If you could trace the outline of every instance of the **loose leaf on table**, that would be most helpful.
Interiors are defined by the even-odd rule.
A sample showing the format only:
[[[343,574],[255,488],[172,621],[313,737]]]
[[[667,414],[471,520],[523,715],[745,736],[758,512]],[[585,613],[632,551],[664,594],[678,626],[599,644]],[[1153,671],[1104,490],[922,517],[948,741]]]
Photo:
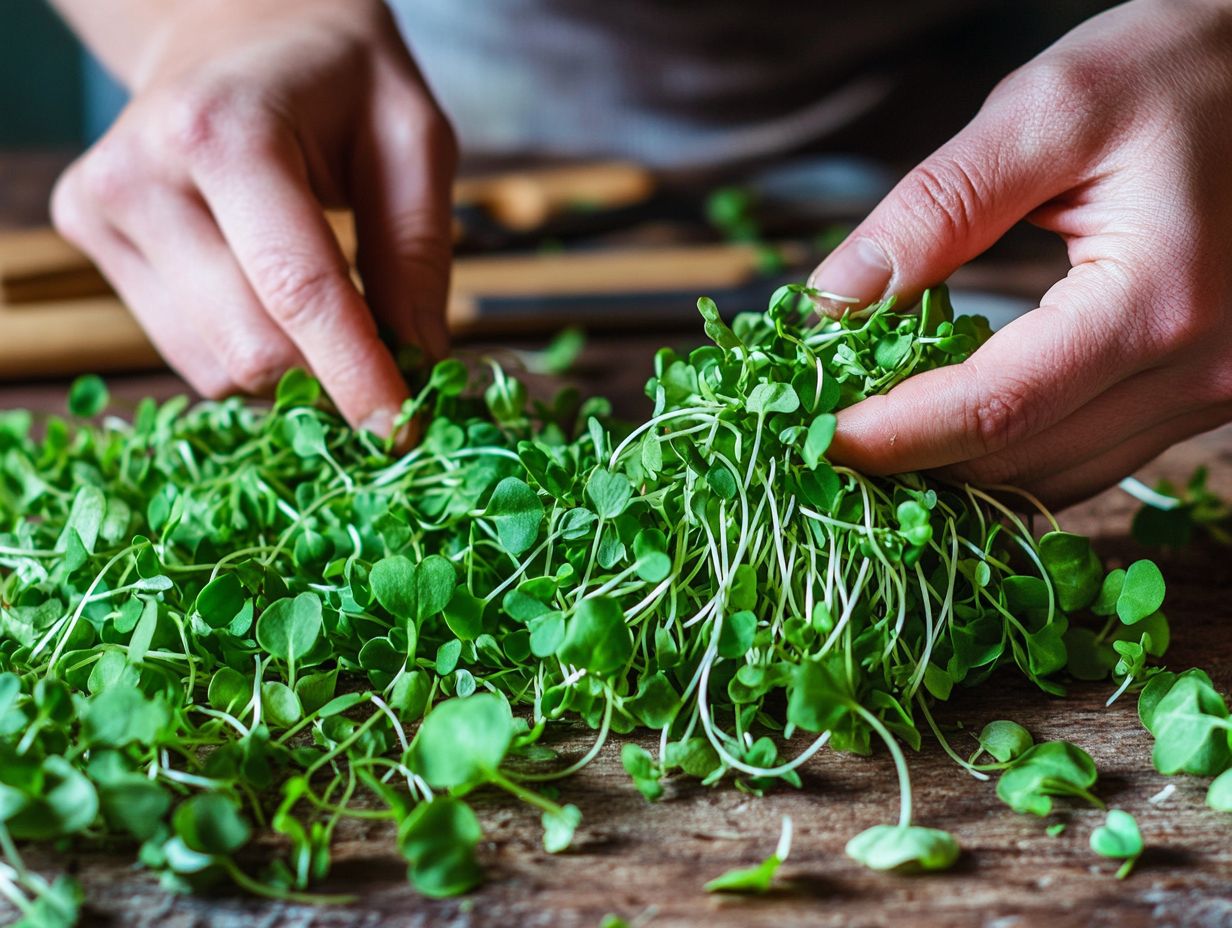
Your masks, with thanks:
[[[1032,736],[1023,726],[1008,720],[1000,720],[986,724],[978,738],[981,748],[998,762],[1005,763],[1015,760],[1032,747],[1034,742]]]
[[[776,851],[756,866],[732,869],[707,882],[704,887],[707,892],[764,894],[770,890],[773,880],[781,865],[787,858],[790,852],[793,828],[791,818],[784,815],[779,840]]]
[[[845,854],[869,868],[882,871],[917,872],[948,870],[959,857],[959,846],[951,834],[941,830],[916,826],[879,825],[868,829],[852,838],[846,845]]]
[[[1103,804],[1089,791],[1098,778],[1094,763],[1088,754],[1077,746],[1065,741],[1051,741],[1034,745],[1018,757],[999,779],[996,790],[998,797],[1016,812],[1046,816],[1052,809],[1052,797],[1067,796],[1078,798],[1098,807]]]
[[[1090,847],[1101,856],[1121,860],[1125,862],[1116,873],[1116,879],[1123,879],[1129,874],[1144,848],[1144,843],[1137,823],[1132,815],[1119,809],[1110,809],[1107,814],[1104,824],[1096,828],[1092,833],[1090,839]]]

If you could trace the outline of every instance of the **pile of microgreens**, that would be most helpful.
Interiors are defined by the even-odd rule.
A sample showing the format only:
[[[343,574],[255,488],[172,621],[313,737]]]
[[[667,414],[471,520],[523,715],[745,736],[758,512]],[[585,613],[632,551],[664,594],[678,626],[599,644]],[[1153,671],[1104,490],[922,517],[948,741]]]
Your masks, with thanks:
[[[50,418],[35,438],[29,413],[0,413],[0,851],[0,892],[33,926],[71,923],[80,892],[67,877],[50,884],[23,864],[15,841],[131,839],[141,863],[178,890],[228,878],[249,891],[288,900],[330,900],[309,890],[329,873],[332,833],[345,818],[392,822],[415,888],[436,897],[464,892],[482,879],[474,853],[483,831],[465,797],[477,788],[505,790],[541,812],[547,851],[567,849],[581,816],[542,788],[586,766],[615,731],[658,730],[658,750],[625,744],[621,756],[638,790],[654,801],[677,773],[758,793],[781,783],[799,786],[798,768],[824,747],[863,754],[884,742],[901,781],[901,815],[852,839],[847,853],[874,869],[944,869],[959,853],[950,834],[913,825],[911,789],[901,743],[916,749],[928,727],[956,762],[980,779],[999,772],[998,794],[1015,810],[1047,815],[1055,795],[1091,800],[1096,771],[1084,751],[1063,742],[1038,743],[1012,722],[989,725],[970,759],[948,744],[929,707],[1009,666],[1056,695],[1063,676],[1117,679],[1120,692],[1149,680],[1150,724],[1169,768],[1204,773],[1227,761],[1227,709],[1201,674],[1156,674],[1146,663],[1167,645],[1161,574],[1148,560],[1105,574],[1087,539],[1051,528],[1040,540],[1000,494],[908,476],[875,479],[826,461],[838,410],[922,371],[964,360],[989,334],[980,317],[953,318],[944,287],[927,292],[916,315],[895,314],[889,301],[837,321],[815,318],[804,287],[777,290],[767,311],[724,324],[711,300],[698,301],[712,344],[685,355],[660,350],[647,389],[654,413],[637,428],[607,422],[602,401],[531,401],[524,385],[495,365],[485,390],[472,390],[462,363],[442,361],[404,412],[429,419],[419,448],[401,456],[322,409],[318,384],[299,371],[284,378],[272,409],[239,401],[141,403],[131,422],[104,416],[107,394],[96,377],[77,382],[69,398],[74,421]],[[569,761],[539,743],[549,724],[578,720],[597,732],[592,749]],[[787,850],[789,831],[771,862],[715,882],[714,889],[764,889]],[[276,835],[282,853],[264,866],[244,850],[257,832]],[[1123,823],[1108,822],[1100,851],[1134,849]],[[1202,710],[1201,739],[1183,726]]]

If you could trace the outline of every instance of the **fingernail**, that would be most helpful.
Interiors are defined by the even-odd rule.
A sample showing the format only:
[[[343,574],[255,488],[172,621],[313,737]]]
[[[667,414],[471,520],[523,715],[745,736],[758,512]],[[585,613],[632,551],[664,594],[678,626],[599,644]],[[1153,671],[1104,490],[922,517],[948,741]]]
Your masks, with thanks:
[[[360,429],[374,434],[383,439],[388,437],[392,431],[395,420],[398,412],[384,409],[379,409],[371,414],[360,423]]]
[[[883,251],[868,238],[858,238],[844,243],[821,263],[809,277],[808,286],[822,293],[818,302],[823,310],[842,310],[865,305],[881,296],[889,283],[893,269]]]

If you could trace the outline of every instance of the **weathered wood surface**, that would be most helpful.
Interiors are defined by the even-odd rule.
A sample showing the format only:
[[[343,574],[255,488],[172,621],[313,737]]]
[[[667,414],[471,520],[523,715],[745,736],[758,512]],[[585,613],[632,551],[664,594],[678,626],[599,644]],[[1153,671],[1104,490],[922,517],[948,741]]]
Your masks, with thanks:
[[[49,874],[69,869],[84,883],[90,900],[86,924],[144,928],[326,928],[330,926],[501,926],[584,926],[594,928],[609,911],[647,926],[986,926],[1153,925],[1232,926],[1232,818],[1204,808],[1205,781],[1161,777],[1150,768],[1150,738],[1139,726],[1132,696],[1104,709],[1111,685],[1078,684],[1065,700],[1048,697],[1008,674],[974,692],[961,693],[936,713],[942,722],[975,730],[994,718],[1014,718],[1042,738],[1070,738],[1091,752],[1101,772],[1099,795],[1136,815],[1150,849],[1128,881],[1113,880],[1114,864],[1094,856],[1086,843],[1101,814],[1060,804],[1068,827],[1060,837],[1047,837],[1043,820],[1013,815],[995,797],[993,784],[976,782],[951,763],[931,740],[910,760],[919,822],[953,831],[965,851],[953,872],[922,878],[877,875],[843,857],[846,838],[872,824],[893,822],[898,810],[893,766],[883,750],[866,759],[823,752],[803,768],[804,789],[784,788],[759,800],[727,786],[712,789],[671,781],[664,801],[650,806],[634,791],[619,763],[619,739],[614,738],[590,767],[561,785],[562,796],[580,807],[585,817],[573,850],[555,857],[542,852],[537,815],[497,796],[480,802],[486,838],[480,855],[491,876],[486,886],[463,900],[427,901],[410,890],[389,829],[361,823],[340,829],[336,868],[327,889],[357,891],[363,901],[349,907],[320,909],[261,901],[225,893],[208,897],[167,896],[152,876],[131,866],[132,854],[30,849],[30,862]],[[1164,562],[1175,641],[1168,662],[1174,668],[1203,665],[1225,691],[1232,687],[1232,632],[1227,594],[1232,587],[1232,552],[1198,548]],[[592,344],[587,380],[620,400],[628,415],[640,411],[638,393],[656,337]],[[797,838],[776,890],[763,898],[719,898],[703,893],[702,884],[730,867],[755,863],[773,849],[783,813],[793,816]],[[1065,526],[1097,536],[1102,555],[1124,564],[1142,554],[1126,536],[1134,502],[1116,490],[1064,515]],[[1232,428],[1179,445],[1145,472],[1183,478],[1198,462],[1212,465],[1215,486],[1232,493]],[[63,384],[0,390],[0,406],[61,407]],[[121,399],[172,390],[174,378],[133,378],[114,384]],[[590,745],[590,732],[560,736],[559,748],[573,757]],[[1158,805],[1147,801],[1171,782],[1177,791]],[[952,736],[960,752],[975,746],[969,733]]]

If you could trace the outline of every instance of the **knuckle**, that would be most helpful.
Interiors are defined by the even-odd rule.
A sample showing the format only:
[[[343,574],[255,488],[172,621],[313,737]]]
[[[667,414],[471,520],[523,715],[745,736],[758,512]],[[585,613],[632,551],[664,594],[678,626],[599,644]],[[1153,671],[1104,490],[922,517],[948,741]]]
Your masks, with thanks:
[[[339,270],[297,256],[279,254],[258,257],[254,262],[254,284],[267,310],[273,318],[286,328],[292,329],[311,324],[325,313],[332,300],[338,293]]]
[[[1107,122],[1117,102],[1108,85],[1108,69],[1099,57],[1053,52],[1014,71],[1000,82],[989,97],[990,101],[1008,106],[1021,130],[1022,138],[1046,143],[1053,151],[1074,147],[1084,148],[1083,141]]]
[[[252,147],[264,141],[263,121],[256,117],[247,98],[231,88],[213,86],[182,89],[176,92],[168,105],[163,127],[164,141],[172,154],[190,163],[198,163],[216,158],[219,151],[231,157],[239,146]]]
[[[80,161],[79,174],[80,187],[86,195],[99,205],[109,208],[120,206],[129,201],[138,182],[133,155],[128,146],[113,137],[100,142]]]
[[[244,342],[228,346],[224,352],[224,368],[231,382],[244,392],[251,394],[262,394],[274,387],[282,375],[294,364],[294,360],[287,351],[278,346],[265,343]]]
[[[1025,388],[1011,384],[1001,384],[995,389],[987,392],[966,406],[965,431],[973,445],[973,457],[994,454],[1032,433],[1031,408]]]
[[[61,177],[54,188],[50,201],[50,214],[53,225],[60,235],[74,245],[82,248],[88,236],[87,207],[80,191],[79,175],[75,166],[69,168]]]
[[[938,155],[919,165],[904,181],[900,191],[900,198],[905,208],[933,236],[941,235],[948,241],[962,241],[973,227],[983,201],[984,183],[974,169],[965,165],[955,157]]]

